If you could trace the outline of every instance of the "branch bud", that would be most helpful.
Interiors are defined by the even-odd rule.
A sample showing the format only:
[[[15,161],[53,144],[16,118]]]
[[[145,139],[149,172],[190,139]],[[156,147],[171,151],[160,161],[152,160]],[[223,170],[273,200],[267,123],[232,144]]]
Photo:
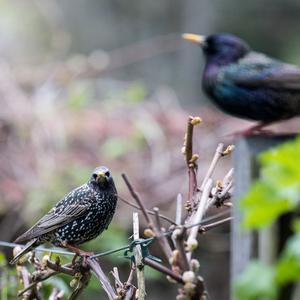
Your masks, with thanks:
[[[175,249],[172,253],[172,255],[169,259],[170,266],[171,265],[178,265],[179,257],[180,257],[179,250]]]
[[[198,260],[196,259],[192,259],[190,262],[191,268],[193,272],[198,272],[200,268],[200,264]]]
[[[232,153],[235,147],[234,145],[231,145],[227,146],[227,148],[222,152],[222,156],[224,156],[228,155]]]
[[[193,164],[199,159],[199,155],[197,154],[193,154],[189,162],[189,163]]]
[[[193,117],[190,122],[193,126],[195,126],[201,123],[202,121],[203,120],[199,117]]]
[[[153,231],[151,229],[147,228],[144,230],[144,236],[148,238],[155,237],[155,235]]]
[[[195,250],[198,246],[198,241],[194,238],[189,239],[187,241],[187,246],[186,244],[187,251],[191,251]]]
[[[182,276],[183,281],[186,283],[190,283],[194,282],[196,277],[194,272],[192,271],[185,271]]]

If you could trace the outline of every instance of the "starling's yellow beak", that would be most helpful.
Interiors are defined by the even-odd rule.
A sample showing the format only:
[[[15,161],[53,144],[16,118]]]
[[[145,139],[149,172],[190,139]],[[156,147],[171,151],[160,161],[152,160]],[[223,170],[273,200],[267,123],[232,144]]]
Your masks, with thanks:
[[[188,41],[199,44],[199,45],[203,45],[205,43],[206,37],[202,35],[198,35],[189,33],[184,33],[182,36],[182,38]]]
[[[97,181],[102,182],[106,180],[106,176],[104,172],[99,172],[97,175]]]

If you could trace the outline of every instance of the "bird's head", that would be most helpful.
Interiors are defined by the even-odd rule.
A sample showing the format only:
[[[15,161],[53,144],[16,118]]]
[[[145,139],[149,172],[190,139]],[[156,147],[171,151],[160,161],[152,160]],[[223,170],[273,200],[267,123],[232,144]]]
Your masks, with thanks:
[[[206,36],[199,35],[187,33],[182,35],[183,39],[193,42],[200,45],[208,61],[213,61],[222,65],[234,62],[246,55],[250,50],[250,48],[245,41],[234,35],[226,33],[223,33]]]
[[[92,174],[90,181],[92,184],[97,186],[101,188],[105,188],[113,184],[113,179],[110,172],[108,168],[104,166],[96,167]]]

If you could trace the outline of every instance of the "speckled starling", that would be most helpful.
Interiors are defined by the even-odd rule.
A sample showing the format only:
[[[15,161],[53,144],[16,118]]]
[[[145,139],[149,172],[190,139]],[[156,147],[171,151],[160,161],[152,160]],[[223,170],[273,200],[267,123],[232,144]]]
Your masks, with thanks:
[[[101,166],[94,170],[90,179],[87,183],[73,190],[57,203],[51,210],[26,232],[17,238],[15,242],[28,242],[24,249],[11,261],[12,264],[18,261],[21,256],[39,245],[43,243],[48,242],[56,246],[65,247],[79,254],[81,250],[77,249],[76,246],[97,237],[103,230],[108,228],[115,211],[118,197],[116,188],[108,167]]]
[[[200,45],[205,55],[206,63],[202,79],[202,85],[204,90],[220,109],[227,113],[240,118],[260,121],[261,125],[255,127],[258,128],[269,123],[290,118],[295,116],[300,115],[300,68],[269,57],[261,53],[252,51],[245,41],[231,34],[223,34],[210,35],[206,37],[192,34],[184,34],[182,38],[196,43]]]

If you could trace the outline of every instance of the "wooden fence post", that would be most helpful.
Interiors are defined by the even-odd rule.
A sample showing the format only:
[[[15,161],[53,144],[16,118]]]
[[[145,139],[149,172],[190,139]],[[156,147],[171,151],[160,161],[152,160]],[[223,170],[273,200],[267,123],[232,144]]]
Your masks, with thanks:
[[[258,234],[255,232],[243,232],[240,225],[242,216],[238,204],[239,199],[246,194],[253,181],[259,175],[259,166],[256,157],[262,152],[296,137],[293,135],[284,135],[282,136],[253,136],[239,139],[236,143],[236,148],[234,152],[235,184],[233,216],[234,216],[231,226],[231,286],[240,273],[244,270],[246,266],[251,259],[256,258],[265,263],[272,263],[275,259],[279,250],[279,240],[280,238],[278,233],[283,229],[278,227],[284,226],[283,222],[279,222],[271,227]],[[287,300],[292,298],[281,298]],[[235,299],[232,294],[231,299]]]

